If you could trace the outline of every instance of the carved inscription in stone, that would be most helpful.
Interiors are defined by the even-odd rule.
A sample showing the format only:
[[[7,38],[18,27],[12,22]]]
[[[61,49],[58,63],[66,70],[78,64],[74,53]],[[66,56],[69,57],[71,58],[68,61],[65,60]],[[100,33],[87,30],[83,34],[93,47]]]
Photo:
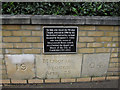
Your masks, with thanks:
[[[109,62],[110,54],[108,53],[105,53],[101,54],[88,54],[84,55],[83,65],[81,66],[83,66],[82,69],[82,74],[83,78],[85,76],[98,76],[105,75],[107,71]]]
[[[34,73],[34,56],[32,55],[6,55],[5,57],[7,69],[8,78],[15,79],[30,79],[34,77],[35,76]]]
[[[19,71],[19,70],[24,71],[28,68],[26,66],[23,62],[23,64],[18,65],[20,64],[16,64],[16,70]]]
[[[76,77],[80,77],[81,68],[82,56],[81,54],[78,54],[74,55],[36,55],[36,59],[37,71],[37,76],[40,78],[69,78]]]

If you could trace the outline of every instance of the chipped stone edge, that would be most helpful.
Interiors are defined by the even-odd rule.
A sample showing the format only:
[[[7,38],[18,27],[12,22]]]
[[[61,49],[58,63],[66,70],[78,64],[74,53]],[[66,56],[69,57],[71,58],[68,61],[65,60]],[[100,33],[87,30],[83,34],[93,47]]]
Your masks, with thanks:
[[[9,25],[14,24],[14,25],[19,24],[17,25],[21,24],[34,25],[38,24],[43,25],[56,25],[54,24],[61,25],[120,25],[120,17],[114,16],[78,16],[64,15],[66,16],[58,15],[12,15],[14,16],[10,15],[2,15],[2,17],[0,17],[0,21],[2,18],[2,24],[4,25],[9,24],[7,25],[11,24]]]
[[[66,79],[68,78],[64,79],[65,78],[59,79],[44,79],[46,80],[41,79],[37,79],[37,82],[36,79],[24,80],[12,80],[10,79],[2,80],[2,84],[34,84],[47,83],[71,83],[78,82],[76,83],[81,82],[90,82],[99,81],[112,80],[119,80],[120,78],[119,76],[108,76],[104,77],[105,76],[101,77],[93,77],[79,78],[70,78]]]

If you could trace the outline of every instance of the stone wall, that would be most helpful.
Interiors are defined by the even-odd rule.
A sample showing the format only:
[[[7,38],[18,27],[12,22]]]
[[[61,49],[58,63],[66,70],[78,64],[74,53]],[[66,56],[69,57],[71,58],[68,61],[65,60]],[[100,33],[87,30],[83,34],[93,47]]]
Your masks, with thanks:
[[[117,75],[120,75],[119,66],[120,66],[120,62],[118,59],[118,46],[119,48],[118,38],[120,27],[120,18],[118,17],[88,17],[66,16],[11,16],[7,15],[2,17],[3,21],[2,30],[2,46],[3,60],[1,54],[1,59],[0,64],[2,63],[2,75],[3,79],[9,79],[7,78],[16,79],[22,79],[43,78],[41,79],[50,78],[71,78],[95,76]],[[45,26],[76,26],[78,27],[77,46],[77,53],[75,54],[69,54],[45,55],[43,52],[43,27]]]

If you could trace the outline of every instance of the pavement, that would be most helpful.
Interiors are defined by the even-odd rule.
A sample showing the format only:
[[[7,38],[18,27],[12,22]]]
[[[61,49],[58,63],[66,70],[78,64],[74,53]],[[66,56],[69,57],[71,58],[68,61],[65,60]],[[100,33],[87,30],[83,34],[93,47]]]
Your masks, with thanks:
[[[118,83],[118,80],[106,80],[102,81],[98,81],[86,82],[81,82],[67,83],[53,83],[39,84],[23,84],[19,85],[15,84],[11,85],[5,85],[2,87],[3,89],[6,88],[118,88],[118,87],[120,83]]]

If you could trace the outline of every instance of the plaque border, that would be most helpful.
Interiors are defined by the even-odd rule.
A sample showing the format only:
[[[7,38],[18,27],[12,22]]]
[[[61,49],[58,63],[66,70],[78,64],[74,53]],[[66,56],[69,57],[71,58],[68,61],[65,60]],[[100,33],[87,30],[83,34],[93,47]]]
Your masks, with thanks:
[[[78,26],[43,26],[42,31],[43,29],[43,54],[77,54],[77,48],[78,36]],[[44,52],[44,28],[77,28],[77,32],[76,41],[76,52]]]

